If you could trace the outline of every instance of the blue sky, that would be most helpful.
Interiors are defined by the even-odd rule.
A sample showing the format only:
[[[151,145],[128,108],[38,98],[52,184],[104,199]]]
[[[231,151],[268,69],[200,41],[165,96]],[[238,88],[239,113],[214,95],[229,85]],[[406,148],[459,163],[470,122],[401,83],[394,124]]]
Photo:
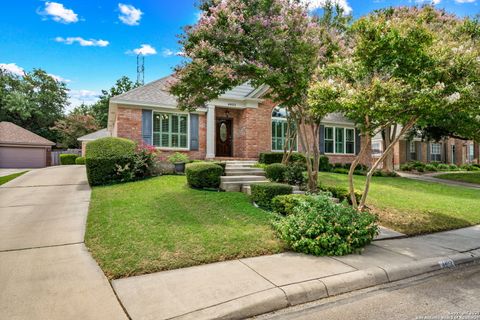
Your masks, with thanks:
[[[124,74],[136,80],[136,49],[145,53],[145,82],[152,81],[170,73],[173,67],[182,60],[176,54],[179,50],[176,36],[182,32],[182,27],[196,22],[199,13],[194,6],[195,0],[123,0],[119,1],[61,0],[44,1],[40,0],[3,1],[0,16],[0,66],[16,72],[23,70],[29,71],[33,68],[41,68],[53,75],[65,80],[71,92],[71,105],[77,105],[83,101],[87,103],[93,102],[101,89],[108,88]],[[399,5],[412,5],[422,1],[408,0],[336,0],[356,17],[378,8]],[[474,15],[480,12],[480,0],[434,0],[437,6],[460,15]],[[303,0],[310,2],[312,6],[321,6],[324,0]]]

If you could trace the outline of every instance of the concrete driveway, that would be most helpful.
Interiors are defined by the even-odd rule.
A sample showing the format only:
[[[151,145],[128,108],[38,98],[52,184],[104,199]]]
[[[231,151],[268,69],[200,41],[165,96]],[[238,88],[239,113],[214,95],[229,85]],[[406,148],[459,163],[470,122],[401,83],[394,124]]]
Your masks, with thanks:
[[[31,171],[5,184],[0,187],[0,310],[1,318],[10,319],[127,319],[106,277],[90,255],[83,242],[91,190],[88,185],[84,166],[59,166]]]

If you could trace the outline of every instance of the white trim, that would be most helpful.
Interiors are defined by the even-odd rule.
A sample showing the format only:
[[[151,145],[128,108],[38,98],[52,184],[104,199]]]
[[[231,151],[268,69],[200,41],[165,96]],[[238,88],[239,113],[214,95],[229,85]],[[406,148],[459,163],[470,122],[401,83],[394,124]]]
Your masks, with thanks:
[[[215,105],[209,104],[208,106],[207,104],[206,125],[206,158],[210,159],[214,158],[216,154],[215,145],[216,118],[215,113]]]
[[[157,150],[176,151],[190,151],[190,113],[186,112],[170,112],[158,111],[152,110],[152,116],[151,114],[152,120],[152,128],[152,144]],[[154,113],[160,113],[160,114],[164,113],[176,115],[187,115],[187,147],[166,147],[156,146],[153,144],[154,142]]]

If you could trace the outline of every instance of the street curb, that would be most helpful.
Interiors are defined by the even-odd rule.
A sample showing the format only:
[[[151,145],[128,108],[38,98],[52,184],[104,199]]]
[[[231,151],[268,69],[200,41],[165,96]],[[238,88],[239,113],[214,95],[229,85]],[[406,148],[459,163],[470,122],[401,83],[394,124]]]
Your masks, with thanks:
[[[174,318],[175,319],[243,319],[297,305],[314,301],[333,296],[409,278],[427,273],[444,269],[453,269],[460,265],[480,261],[480,248],[469,252],[457,253],[452,255],[419,260],[397,265],[388,265],[380,267],[374,267],[307,281],[291,284],[270,289],[217,305]]]

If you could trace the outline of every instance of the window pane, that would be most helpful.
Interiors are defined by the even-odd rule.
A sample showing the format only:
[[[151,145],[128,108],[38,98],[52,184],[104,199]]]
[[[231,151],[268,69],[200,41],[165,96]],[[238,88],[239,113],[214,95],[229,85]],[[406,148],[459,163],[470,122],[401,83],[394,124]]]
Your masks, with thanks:
[[[325,127],[325,139],[332,140],[333,140],[333,128],[329,127]]]
[[[346,129],[346,141],[354,142],[354,129]]]
[[[185,148],[187,147],[187,135],[181,135],[180,138],[180,147]]]
[[[161,137],[161,146],[164,147],[169,147],[169,135],[167,134],[162,134]]]
[[[160,133],[153,133],[153,145],[156,146],[160,146]]]
[[[333,141],[325,141],[325,153],[333,153]]]
[[[169,116],[165,114],[161,114],[161,131],[164,133],[168,133],[169,131]]]
[[[345,153],[344,148],[344,129],[342,128],[336,128],[335,131],[335,152],[338,153]]]
[[[176,134],[172,134],[171,139],[171,147],[179,147],[179,136]]]
[[[176,115],[172,115],[171,118],[171,132],[174,133],[178,133],[179,131],[179,117]]]
[[[153,121],[153,131],[155,132],[159,132],[160,130],[160,123],[161,115],[159,114],[154,114]]]
[[[355,153],[354,152],[354,143],[352,142],[346,142],[346,153],[351,154]]]
[[[187,116],[181,116],[180,119],[180,133],[187,134],[187,127],[188,129],[187,122]]]

